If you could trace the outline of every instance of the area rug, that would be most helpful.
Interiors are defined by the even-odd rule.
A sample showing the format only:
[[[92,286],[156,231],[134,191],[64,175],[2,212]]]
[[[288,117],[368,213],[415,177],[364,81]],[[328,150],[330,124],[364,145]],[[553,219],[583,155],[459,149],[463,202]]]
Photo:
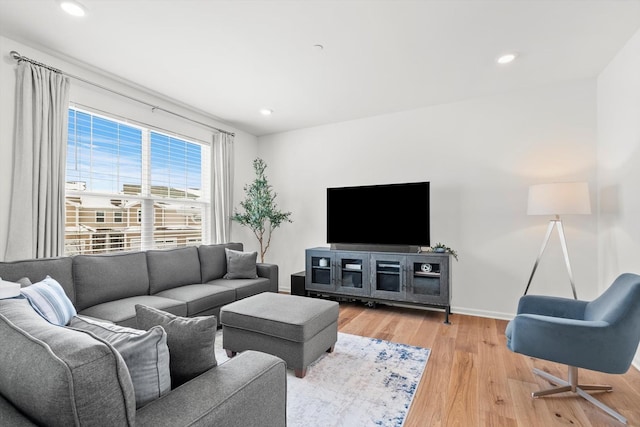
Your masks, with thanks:
[[[304,379],[296,378],[292,370],[287,370],[287,427],[319,427],[402,426],[429,358],[429,349],[394,343],[387,341],[340,333],[333,353],[326,353],[308,368]],[[216,357],[219,364],[229,359],[221,347],[222,339],[219,331],[216,340]]]

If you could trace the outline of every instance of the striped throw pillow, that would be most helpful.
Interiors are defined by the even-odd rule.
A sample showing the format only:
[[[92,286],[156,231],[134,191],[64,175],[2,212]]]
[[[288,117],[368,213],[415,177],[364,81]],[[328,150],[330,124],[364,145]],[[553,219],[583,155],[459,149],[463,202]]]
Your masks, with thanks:
[[[48,275],[44,280],[21,289],[20,292],[29,302],[36,312],[51,323],[60,326],[64,326],[69,323],[72,317],[76,315],[76,310],[59,283]]]

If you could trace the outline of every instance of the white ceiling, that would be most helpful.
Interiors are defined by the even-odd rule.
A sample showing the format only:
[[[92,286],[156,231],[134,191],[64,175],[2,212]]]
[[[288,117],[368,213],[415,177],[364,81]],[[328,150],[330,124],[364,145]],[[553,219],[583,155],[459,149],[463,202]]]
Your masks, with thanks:
[[[458,1],[348,0],[231,0],[80,0],[89,11],[83,19],[63,14],[55,0],[0,0],[0,34],[21,42],[67,56],[103,70],[208,113],[226,123],[258,136],[277,132],[440,104],[571,79],[596,77],[640,26],[640,0],[537,0]],[[508,66],[495,65],[495,57],[508,50],[519,51],[519,60]],[[274,109],[274,114],[266,118],[258,113],[261,108]],[[322,43],[324,51],[313,48]]]

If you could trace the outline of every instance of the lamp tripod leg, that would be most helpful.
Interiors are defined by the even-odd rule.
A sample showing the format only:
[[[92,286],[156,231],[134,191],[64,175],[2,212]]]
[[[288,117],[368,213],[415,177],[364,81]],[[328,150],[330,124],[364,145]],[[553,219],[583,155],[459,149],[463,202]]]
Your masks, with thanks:
[[[556,222],[552,219],[549,223],[542,245],[537,258],[534,264],[529,280],[525,289],[524,294],[525,296],[527,293],[535,273],[541,258],[545,250],[552,232]]]
[[[557,220],[557,224],[560,241],[564,256],[565,263],[567,268],[574,299],[578,300],[577,296],[571,267],[569,258],[567,245],[562,222],[561,220]]]

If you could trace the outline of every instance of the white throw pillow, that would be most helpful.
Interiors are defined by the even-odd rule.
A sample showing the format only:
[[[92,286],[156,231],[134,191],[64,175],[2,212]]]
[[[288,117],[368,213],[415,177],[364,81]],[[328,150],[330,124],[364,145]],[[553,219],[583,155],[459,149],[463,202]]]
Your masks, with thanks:
[[[72,303],[65,293],[61,285],[55,280],[47,275],[46,278],[40,282],[21,288],[20,292],[29,302],[35,311],[51,323],[60,326],[66,325],[76,313],[76,310]]]

